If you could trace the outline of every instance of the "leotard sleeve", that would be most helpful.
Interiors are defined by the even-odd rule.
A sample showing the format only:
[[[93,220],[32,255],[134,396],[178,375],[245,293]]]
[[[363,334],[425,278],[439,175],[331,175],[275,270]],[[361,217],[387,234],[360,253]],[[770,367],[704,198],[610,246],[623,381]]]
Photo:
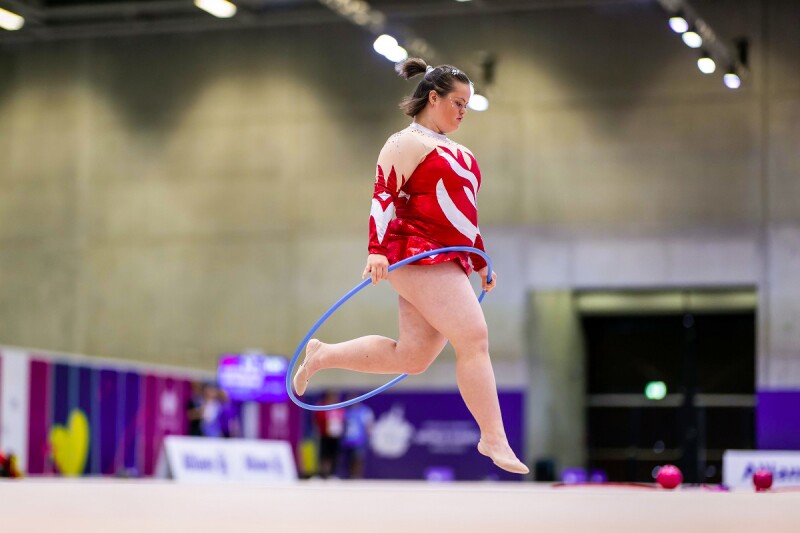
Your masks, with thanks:
[[[369,253],[386,255],[385,238],[387,228],[395,213],[395,206],[400,190],[425,156],[425,146],[406,129],[389,138],[380,153],[377,164],[376,175],[369,222]]]

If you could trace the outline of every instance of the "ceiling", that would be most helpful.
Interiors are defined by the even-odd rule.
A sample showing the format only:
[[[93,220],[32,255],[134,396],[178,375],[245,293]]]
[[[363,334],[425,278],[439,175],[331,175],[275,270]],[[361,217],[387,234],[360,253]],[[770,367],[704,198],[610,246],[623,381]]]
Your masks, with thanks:
[[[172,33],[239,29],[247,27],[272,27],[341,22],[343,17],[325,4],[348,2],[364,2],[359,0],[232,0],[239,7],[236,16],[230,19],[218,19],[193,6],[193,0],[0,0],[0,6],[25,17],[25,27],[15,32],[0,30],[0,43],[28,42],[42,40],[58,40],[163,33]],[[614,4],[653,3],[657,0],[475,0],[463,2],[452,0],[368,0],[368,6],[383,13],[389,23],[428,16],[451,16],[613,5]]]

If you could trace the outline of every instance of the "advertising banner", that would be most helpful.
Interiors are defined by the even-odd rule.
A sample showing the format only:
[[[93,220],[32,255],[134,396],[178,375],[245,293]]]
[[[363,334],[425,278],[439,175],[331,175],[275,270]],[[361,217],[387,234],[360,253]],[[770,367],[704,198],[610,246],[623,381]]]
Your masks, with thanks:
[[[297,479],[297,473],[290,443],[282,441],[223,439],[197,437],[169,436],[163,441],[170,476],[180,482],[261,482],[268,483],[293,481]]]

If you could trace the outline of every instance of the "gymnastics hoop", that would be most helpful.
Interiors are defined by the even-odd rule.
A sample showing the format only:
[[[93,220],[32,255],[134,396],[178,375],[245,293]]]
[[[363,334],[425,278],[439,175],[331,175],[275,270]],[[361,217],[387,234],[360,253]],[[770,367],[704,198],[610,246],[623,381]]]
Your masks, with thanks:
[[[288,395],[295,404],[310,411],[323,411],[347,407],[381,393],[406,378],[409,374],[402,374],[389,382],[375,389],[356,398],[341,402],[328,405],[310,405],[300,400],[294,393],[292,381],[294,368],[301,353],[313,335],[337,309],[352,297],[371,283],[371,278],[367,278],[348,292],[326,311],[307,333],[298,346],[289,364],[285,382]],[[487,280],[491,282],[492,278],[492,269],[490,257],[484,252],[476,248],[465,246],[452,246],[423,252],[407,258],[389,266],[388,272],[427,257],[448,252],[467,252],[479,255],[485,259],[488,267]],[[487,293],[484,289],[478,297],[480,304]]]

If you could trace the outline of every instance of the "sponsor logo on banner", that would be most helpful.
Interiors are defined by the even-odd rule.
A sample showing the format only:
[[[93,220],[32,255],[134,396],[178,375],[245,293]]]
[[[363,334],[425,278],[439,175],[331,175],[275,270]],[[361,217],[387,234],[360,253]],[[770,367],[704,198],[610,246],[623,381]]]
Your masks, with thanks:
[[[733,489],[754,489],[753,480],[753,474],[760,469],[765,469],[771,471],[773,475],[773,488],[800,487],[800,451],[741,450],[727,450],[723,456],[723,483]]]
[[[170,436],[165,439],[165,449],[170,473],[177,481],[236,481],[259,482],[292,481],[297,479],[297,472],[289,442],[279,441],[221,439],[199,437],[186,437]]]
[[[422,421],[417,429],[405,418],[403,405],[395,404],[386,412],[379,417],[372,430],[371,443],[373,452],[380,457],[394,459],[404,456],[412,445],[424,449],[430,454],[445,455],[449,454],[460,455],[476,446],[480,437],[479,429],[474,421],[466,420],[428,420]]]

